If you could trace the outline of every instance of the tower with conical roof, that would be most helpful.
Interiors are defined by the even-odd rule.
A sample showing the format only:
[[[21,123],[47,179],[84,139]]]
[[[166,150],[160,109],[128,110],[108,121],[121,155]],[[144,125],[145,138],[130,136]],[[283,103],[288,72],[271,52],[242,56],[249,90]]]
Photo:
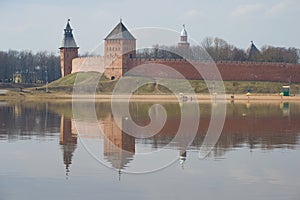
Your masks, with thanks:
[[[78,57],[78,50],[79,48],[76,43],[72,32],[73,30],[70,25],[70,19],[68,19],[66,27],[64,30],[64,35],[60,48],[60,57],[61,69],[61,73],[62,77],[67,76],[65,75],[71,74],[72,70],[72,61],[73,59]]]
[[[261,55],[259,50],[258,49],[255,45],[253,41],[251,41],[251,45],[248,50],[247,53],[248,51],[248,61],[259,61],[260,55]]]
[[[185,24],[183,24],[183,28],[180,35],[180,42],[178,44],[178,48],[186,49],[190,49],[189,48],[190,45],[188,41],[188,37],[187,32],[185,28]]]
[[[105,66],[106,67],[105,71],[105,75],[112,80],[121,77],[128,69],[128,63],[131,59],[136,57],[136,40],[132,34],[128,30],[122,22],[121,18],[120,21],[104,40],[105,40],[104,52]]]

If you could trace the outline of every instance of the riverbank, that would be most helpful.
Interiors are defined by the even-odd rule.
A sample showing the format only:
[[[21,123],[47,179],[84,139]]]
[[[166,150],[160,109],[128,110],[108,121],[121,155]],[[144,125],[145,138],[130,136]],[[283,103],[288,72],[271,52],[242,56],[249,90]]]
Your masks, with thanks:
[[[61,92],[48,92],[50,93],[42,92],[34,93],[30,91],[17,92],[13,91],[9,91],[4,94],[0,94],[0,101],[74,101],[72,100],[81,101],[111,101],[112,95],[110,94],[83,95],[79,95],[73,96],[72,94],[68,94]],[[292,96],[282,96],[278,94],[252,94],[248,95],[244,94],[234,94],[236,95],[226,94],[226,101],[229,102],[282,102],[280,101],[289,102],[300,102],[300,95]],[[160,102],[174,102],[178,100],[175,95],[165,94],[141,94],[139,95],[132,95],[130,98],[131,101]],[[181,98],[181,101],[192,102],[198,101],[201,102],[216,101],[220,101],[223,97],[217,94],[212,96],[208,94],[196,94],[196,99],[189,95],[184,96],[184,98]],[[113,98],[122,101],[126,101],[126,96],[122,95],[115,96]]]

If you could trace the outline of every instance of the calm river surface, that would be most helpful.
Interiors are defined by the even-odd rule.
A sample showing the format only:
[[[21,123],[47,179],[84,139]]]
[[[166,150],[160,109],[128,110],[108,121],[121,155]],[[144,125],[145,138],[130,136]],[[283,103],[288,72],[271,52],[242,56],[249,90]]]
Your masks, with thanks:
[[[136,138],[123,132],[116,124],[116,119],[112,116],[110,103],[98,103],[94,106],[96,111],[96,119],[90,119],[87,115],[84,102],[80,103],[82,110],[79,114],[90,120],[74,120],[71,102],[58,103],[52,102],[24,102],[20,103],[0,102],[0,200],[15,199],[123,199],[231,199],[262,199],[267,200],[300,199],[300,103],[240,104],[227,104],[227,112],[224,127],[221,135],[212,152],[204,159],[199,159],[199,150],[204,139],[210,119],[211,104],[199,103],[201,114],[200,125],[192,143],[187,147],[185,137],[181,137],[179,141],[173,142],[180,123],[180,107],[185,106],[174,103],[163,103],[168,117],[163,129],[157,134],[148,138]],[[132,118],[137,124],[144,126],[151,122],[147,112],[153,103],[131,103],[129,108]],[[152,167],[160,166],[157,171],[148,173],[134,174],[135,170],[143,169],[147,172]],[[156,158],[148,157],[150,152],[159,152]],[[127,116],[123,116],[121,123],[125,129]],[[174,158],[172,162],[168,162],[169,158]],[[191,133],[186,132],[186,137]]]

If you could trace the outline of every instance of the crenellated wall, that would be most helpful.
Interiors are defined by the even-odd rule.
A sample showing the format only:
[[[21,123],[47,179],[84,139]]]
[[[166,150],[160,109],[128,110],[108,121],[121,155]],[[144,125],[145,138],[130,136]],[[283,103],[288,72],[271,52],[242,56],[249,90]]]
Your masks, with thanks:
[[[276,63],[269,63],[247,62],[218,62],[217,66],[224,80],[233,80],[256,81],[272,81],[291,82],[289,81],[296,82],[300,82],[300,64]]]
[[[217,62],[216,65],[224,81],[273,81],[290,82],[288,81],[296,82],[300,82],[300,64],[276,63],[250,62]],[[169,75],[165,76],[161,71],[155,71],[151,70],[151,66],[156,64],[160,64],[168,66],[176,70],[188,79],[203,79],[201,75],[198,72],[193,66],[197,66],[203,70],[213,66],[215,64],[211,62],[195,61],[191,63],[183,59],[170,60],[160,59],[131,59],[129,63],[128,69],[130,70],[136,66],[142,65],[146,65],[146,69],[144,72],[145,75],[163,77],[170,77]],[[209,77],[214,79],[214,74]]]
[[[177,71],[187,79],[204,79],[193,66],[197,66],[202,70],[210,69],[215,63],[224,81],[265,81],[294,82],[300,82],[300,64],[276,63],[250,62],[216,62],[218,63],[199,61],[193,61],[191,63],[183,59],[141,59],[135,58],[126,60],[126,62],[121,62],[121,60],[115,60],[111,65],[115,67],[105,67],[104,57],[99,56],[97,57],[85,57],[73,59],[72,64],[73,68],[72,73],[83,71],[96,71],[104,74],[110,79],[113,75],[115,79],[120,77],[115,73],[119,73],[118,69],[123,65],[122,70],[123,70],[122,74],[135,75],[127,71],[139,65],[145,65],[142,74],[146,76],[166,78],[179,78],[181,77],[169,75],[168,71],[164,72],[163,70],[156,70],[154,66],[159,64],[168,66]],[[214,79],[215,75],[211,74],[208,78]],[[120,64],[120,67],[115,66]]]

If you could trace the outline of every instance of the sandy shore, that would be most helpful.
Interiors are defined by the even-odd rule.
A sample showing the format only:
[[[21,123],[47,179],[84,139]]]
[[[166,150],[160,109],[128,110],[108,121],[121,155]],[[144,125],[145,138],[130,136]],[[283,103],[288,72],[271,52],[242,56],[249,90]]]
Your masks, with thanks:
[[[111,101],[112,95],[108,94],[86,95],[79,95],[73,96],[72,94],[56,93],[39,93],[35,94],[25,93],[9,93],[4,95],[0,95],[0,101],[16,101],[20,100],[41,101],[69,101],[73,100],[80,101],[89,101],[93,100],[98,101]],[[278,94],[252,94],[248,96],[245,94],[236,94],[233,99],[229,93],[226,97],[226,101],[229,102],[233,101],[236,102],[279,102],[283,101],[288,102],[300,102],[300,96],[281,96]],[[153,101],[160,102],[174,102],[179,100],[173,95],[165,95],[159,94],[161,95],[132,95],[130,99],[132,101],[142,101],[149,102]],[[222,97],[219,95],[214,95],[210,96],[209,94],[197,94],[196,97],[191,99],[191,95],[186,95],[187,98],[183,100],[188,102],[193,101],[205,102],[216,101],[220,101]],[[120,101],[126,101],[126,97],[122,95],[117,96],[112,97]]]

